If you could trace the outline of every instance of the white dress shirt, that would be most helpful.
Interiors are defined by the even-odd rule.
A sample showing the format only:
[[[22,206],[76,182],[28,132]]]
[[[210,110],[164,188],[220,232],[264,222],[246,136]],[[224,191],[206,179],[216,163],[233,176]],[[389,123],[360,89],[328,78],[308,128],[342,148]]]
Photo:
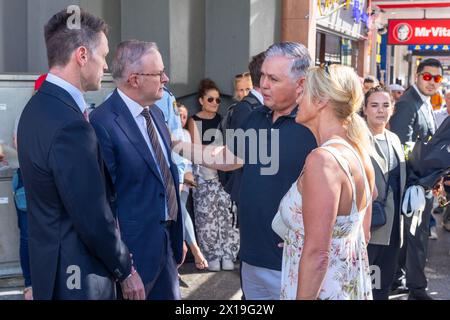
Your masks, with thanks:
[[[51,83],[60,87],[69,93],[76,103],[77,105],[80,109],[83,114],[87,106],[82,92],[77,88],[68,82],[57,76],[50,73],[49,72],[45,80]]]
[[[431,103],[430,97],[428,96],[423,95],[415,84],[413,86],[414,88],[421,98],[423,102],[422,106],[420,108],[425,110],[425,114],[427,114],[429,118],[428,124],[431,126],[432,135],[436,130],[437,126],[436,124],[436,120]]]
[[[144,108],[126,95],[121,90],[117,89],[118,93],[125,103],[134,119],[152,155],[154,161],[159,172],[161,178],[164,182],[160,169],[156,160],[155,152],[151,144],[150,139],[147,128],[147,124],[145,118],[141,113],[143,112]],[[153,124],[158,137],[158,140],[160,144],[166,161],[169,168],[170,168],[170,164],[166,148],[161,136],[156,125],[153,120]],[[166,220],[168,220],[168,214],[167,201],[165,210],[166,212]]]
[[[250,91],[258,100],[262,105],[264,104],[264,100],[262,94],[255,90],[256,89],[251,89],[251,91]]]
[[[439,128],[440,126],[449,115],[448,111],[447,110],[447,106],[444,106],[444,107],[440,109],[433,112],[436,120],[436,127]]]

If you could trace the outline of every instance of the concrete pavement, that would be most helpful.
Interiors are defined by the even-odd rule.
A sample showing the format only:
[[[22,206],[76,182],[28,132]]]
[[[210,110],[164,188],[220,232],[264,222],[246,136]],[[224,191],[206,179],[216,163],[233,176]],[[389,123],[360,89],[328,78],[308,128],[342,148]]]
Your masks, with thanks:
[[[194,263],[187,263],[180,268],[181,281],[180,284],[181,288],[182,298],[188,300],[237,300],[241,299],[242,293],[240,287],[240,282],[238,268],[237,264],[235,271],[226,271],[216,272],[200,271],[196,269]],[[450,300],[450,232],[445,231],[440,224],[441,220],[441,216],[437,216],[439,240],[429,240],[429,256],[426,271],[427,277],[429,281],[429,293],[436,299]],[[22,299],[21,290],[23,290],[23,280],[19,277],[0,279],[0,300],[18,300]],[[407,295],[392,296],[391,299],[400,300],[406,299]]]

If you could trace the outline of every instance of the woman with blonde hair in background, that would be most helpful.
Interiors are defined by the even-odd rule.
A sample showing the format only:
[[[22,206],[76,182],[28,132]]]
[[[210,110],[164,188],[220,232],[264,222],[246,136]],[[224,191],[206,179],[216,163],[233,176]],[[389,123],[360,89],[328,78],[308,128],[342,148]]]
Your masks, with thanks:
[[[234,81],[234,99],[239,102],[240,101],[246,96],[247,96],[252,89],[253,89],[253,85],[250,73],[248,72],[244,72],[246,73],[239,74],[235,76]]]
[[[300,106],[295,121],[310,129],[320,146],[308,155],[303,171],[280,203],[279,213],[287,228],[284,238],[281,299],[336,299],[341,300],[372,299],[371,280],[366,246],[370,236],[370,227],[372,195],[374,191],[374,172],[367,150],[371,149],[368,137],[370,133],[364,121],[358,114],[363,98],[363,94],[359,78],[351,68],[337,65],[312,68],[306,76],[305,90],[297,100]]]

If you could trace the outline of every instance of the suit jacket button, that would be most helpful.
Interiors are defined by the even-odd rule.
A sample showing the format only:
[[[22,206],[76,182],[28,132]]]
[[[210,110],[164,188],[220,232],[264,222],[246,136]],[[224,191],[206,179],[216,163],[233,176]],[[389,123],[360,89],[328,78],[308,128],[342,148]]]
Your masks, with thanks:
[[[160,193],[159,197],[160,195],[160,198],[164,198],[165,196],[165,194],[164,193]]]

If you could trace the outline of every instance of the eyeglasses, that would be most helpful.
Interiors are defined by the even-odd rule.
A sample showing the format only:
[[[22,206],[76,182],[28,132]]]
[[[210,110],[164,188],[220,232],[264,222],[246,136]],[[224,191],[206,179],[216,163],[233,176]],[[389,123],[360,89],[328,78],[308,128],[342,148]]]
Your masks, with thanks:
[[[431,79],[434,79],[434,82],[437,83],[441,83],[443,79],[443,76],[438,74],[439,75],[432,75],[432,74],[427,72],[423,72],[423,73],[418,74],[421,75],[423,80],[426,81],[431,81]]]
[[[165,69],[160,72],[156,73],[131,73],[135,75],[148,76],[156,76],[154,77],[158,76],[160,77],[160,79],[161,83],[165,74],[166,76],[165,70]]]
[[[217,104],[220,104],[221,103],[221,99],[219,98],[208,97],[207,100],[209,103],[213,103],[214,101],[215,100]]]

